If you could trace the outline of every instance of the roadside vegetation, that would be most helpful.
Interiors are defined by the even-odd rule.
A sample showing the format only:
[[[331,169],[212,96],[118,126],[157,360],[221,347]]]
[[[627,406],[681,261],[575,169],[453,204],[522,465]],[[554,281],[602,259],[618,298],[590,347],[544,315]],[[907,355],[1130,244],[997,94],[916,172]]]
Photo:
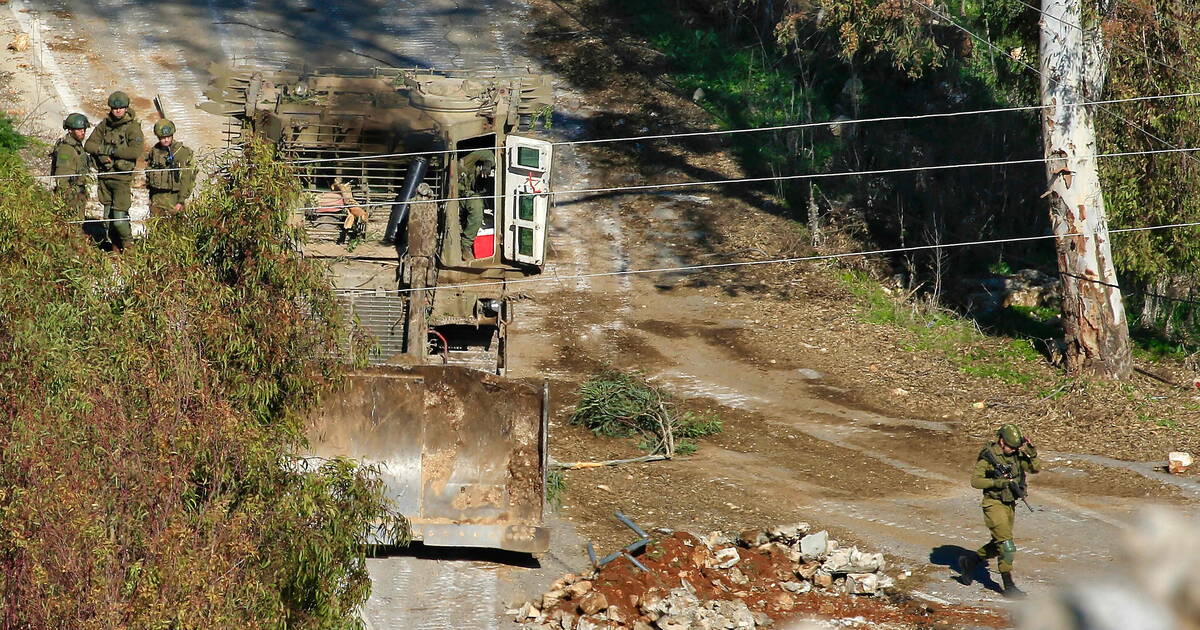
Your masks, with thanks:
[[[654,454],[670,456],[692,454],[698,449],[696,439],[719,433],[722,429],[722,421],[713,414],[700,414],[680,409],[669,392],[648,382],[643,374],[609,369],[590,378],[579,387],[579,399],[570,422],[586,427],[596,435],[625,438],[639,438],[639,448]]]
[[[102,252],[70,221],[78,218],[32,178],[0,132],[0,297],[0,532],[0,626],[8,628],[357,628],[356,609],[370,594],[363,542],[370,533],[385,541],[405,542],[408,523],[388,506],[377,474],[345,460],[316,461],[299,458],[307,415],[341,374],[339,347],[356,347],[319,266],[295,254],[301,232],[287,225],[286,209],[298,191],[286,168],[275,163],[269,147],[253,145],[221,168],[182,217],[153,222],[146,238],[124,256]]]

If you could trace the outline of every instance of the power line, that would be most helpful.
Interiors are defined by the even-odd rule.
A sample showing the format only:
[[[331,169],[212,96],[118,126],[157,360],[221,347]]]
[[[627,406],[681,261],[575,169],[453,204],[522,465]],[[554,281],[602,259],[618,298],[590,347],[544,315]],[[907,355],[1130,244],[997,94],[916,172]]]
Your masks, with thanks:
[[[1111,41],[1115,46],[1121,49],[1134,54],[1143,56],[1146,60],[1160,66],[1177,72],[1190,79],[1200,82],[1200,79],[1175,66],[1150,56],[1148,52],[1144,52],[1138,51],[1117,41]],[[1024,0],[1012,0],[1012,1],[1031,9],[1045,17],[1052,19],[1066,26],[1076,29],[1082,33],[1086,33],[1082,26],[1064,20],[1056,16],[1050,14]]]
[[[1051,105],[1027,105],[954,112],[940,112],[924,114],[900,115],[801,123],[764,127],[688,132],[551,142],[552,147],[646,141],[651,140],[740,134],[883,122],[899,122],[1028,111],[1035,111],[1052,107]],[[314,159],[282,161],[281,163],[293,166],[327,162],[345,162],[404,157],[412,157],[470,152],[479,148],[467,149],[451,149]],[[1090,101],[1060,105],[1069,108],[1107,105],[1146,101],[1184,98],[1200,96],[1200,91]],[[94,176],[189,170],[198,170],[198,167],[149,169],[92,173],[82,176]],[[77,177],[81,175],[62,174],[58,175],[32,175],[33,179],[51,179]],[[489,148],[498,151],[506,147],[496,146]]]
[[[537,195],[555,196],[614,193],[720,185],[834,178],[839,177],[877,175],[972,168],[1045,163],[1058,157],[1040,157],[1027,159],[908,167],[859,171],[845,171],[822,173],[680,182],[569,190],[551,190]],[[435,199],[416,199],[407,201],[374,202],[294,208],[293,213],[311,210],[330,210],[357,207],[370,207],[393,206],[414,203],[438,203],[457,201],[495,199],[495,194]],[[1158,149],[1075,156],[1078,160],[1174,153],[1189,154],[1200,150],[1200,146],[1183,148]]]
[[[947,21],[959,30],[965,33],[974,39],[997,51],[1014,62],[1032,71],[1036,74],[1057,85],[1062,84],[1053,78],[1045,75],[1039,70],[1031,65],[1016,58],[989,40],[978,35],[960,24],[952,18],[916,0],[907,0],[911,3]],[[1176,148],[1173,144],[1153,134],[1143,127],[1106,107],[1100,105],[1099,109],[1117,118],[1136,129],[1145,135],[1169,147]],[[1188,158],[1200,163],[1194,156],[1187,155]]]
[[[543,283],[595,278],[663,273],[688,272],[776,264],[787,264],[918,251],[1054,239],[1094,235],[1093,233],[1071,233],[972,241],[870,250],[832,254],[736,262],[589,273],[550,277],[546,276],[499,281],[455,284],[441,286],[387,290],[345,289],[334,289],[341,295],[348,296],[397,295],[425,291],[536,283]],[[1200,226],[1200,221],[1108,230],[1109,234],[1126,233]]]

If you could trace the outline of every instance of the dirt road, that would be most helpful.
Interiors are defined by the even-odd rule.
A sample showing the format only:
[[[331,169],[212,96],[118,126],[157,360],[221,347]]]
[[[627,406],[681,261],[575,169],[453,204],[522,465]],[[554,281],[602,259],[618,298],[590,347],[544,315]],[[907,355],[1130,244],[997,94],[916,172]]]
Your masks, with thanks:
[[[977,494],[965,483],[969,468],[985,436],[964,434],[954,418],[911,417],[868,405],[851,395],[856,377],[848,357],[861,353],[851,332],[802,334],[803,317],[820,318],[823,304],[795,305],[726,275],[719,284],[683,274],[570,279],[525,287],[529,299],[519,305],[511,360],[513,376],[552,377],[560,402],[569,402],[573,386],[604,365],[641,369],[695,405],[720,412],[727,429],[690,458],[639,467],[573,472],[553,550],[539,570],[494,557],[401,556],[372,561],[375,592],[365,612],[373,628],[441,627],[494,628],[505,625],[503,611],[560,573],[582,567],[578,533],[609,549],[628,537],[609,515],[619,508],[647,527],[732,530],[803,519],[891,555],[928,596],[955,602],[1004,606],[993,590],[953,583],[947,566],[956,554],[984,541]],[[360,66],[376,64],[470,67],[534,63],[538,58],[525,50],[530,14],[526,5],[499,0],[466,3],[367,0],[350,4],[309,0],[187,0],[169,3],[128,0],[11,1],[11,23],[40,25],[46,53],[38,62],[44,93],[54,95],[59,108],[47,121],[79,103],[90,116],[102,113],[104,97],[114,88],[132,91],[137,109],[148,111],[150,95],[161,93],[185,140],[214,147],[220,140],[221,120],[198,111],[209,62],[244,59],[271,66],[285,60]],[[1167,503],[1196,514],[1200,488],[1194,481],[1166,478],[1145,465],[1066,453],[1045,453],[1049,469],[1035,480],[1037,513],[1018,515],[1019,572],[1038,586],[1093,573],[1110,565],[1114,546],[1132,511],[1151,503]],[[765,232],[786,230],[786,225],[717,190],[702,193],[560,201],[555,209],[547,278],[712,261],[713,227],[701,219],[719,210],[761,221]],[[629,163],[631,151],[562,148],[556,156],[558,189],[587,188],[643,181],[648,175]],[[555,134],[562,138],[615,134],[597,122],[619,116],[563,85]],[[628,453],[631,445],[598,440],[564,423],[565,407],[555,420],[551,451],[562,461]],[[695,169],[667,163],[654,176],[683,179]]]

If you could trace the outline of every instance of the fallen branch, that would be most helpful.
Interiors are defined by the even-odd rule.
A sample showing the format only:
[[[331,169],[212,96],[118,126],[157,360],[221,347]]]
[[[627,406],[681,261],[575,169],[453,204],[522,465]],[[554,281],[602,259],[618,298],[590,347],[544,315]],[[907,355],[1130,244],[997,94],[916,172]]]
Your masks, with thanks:
[[[554,469],[565,470],[573,470],[611,466],[615,466],[632,463],[637,463],[666,460],[671,458],[665,455],[657,454],[628,459],[607,460],[594,462],[550,462],[549,467]]]

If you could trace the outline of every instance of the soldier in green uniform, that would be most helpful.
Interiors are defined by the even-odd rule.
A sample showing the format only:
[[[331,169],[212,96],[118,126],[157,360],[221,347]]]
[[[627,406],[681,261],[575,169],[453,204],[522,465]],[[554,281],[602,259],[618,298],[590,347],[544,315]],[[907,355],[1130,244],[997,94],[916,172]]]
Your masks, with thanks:
[[[170,215],[182,210],[193,189],[195,178],[192,150],[174,139],[176,128],[170,120],[162,119],[154,124],[153,131],[159,142],[153,146],[146,155],[147,168],[146,179],[149,190],[151,214]]]
[[[114,248],[119,250],[132,244],[132,230],[127,216],[132,202],[131,187],[133,176],[131,172],[144,148],[143,133],[133,111],[129,108],[130,100],[127,94],[118,90],[108,97],[109,114],[95,128],[85,143],[85,149],[92,158],[101,174],[99,178],[98,196],[105,209],[105,219],[109,220],[108,237]]]
[[[1015,585],[1012,575],[1016,547],[1013,537],[1013,530],[1016,500],[1024,498],[1027,473],[1036,473],[1041,469],[1036,449],[1015,424],[1007,424],[998,429],[996,441],[986,445],[979,454],[971,480],[971,486],[984,492],[981,503],[985,524],[991,532],[991,540],[972,554],[959,559],[959,566],[963,583],[970,584],[974,570],[982,563],[993,557],[998,557],[998,567],[1002,580],[1004,595],[1011,598],[1023,597],[1024,593]]]
[[[66,132],[55,144],[50,154],[51,160],[51,175],[55,176],[54,189],[65,198],[70,207],[82,217],[88,199],[87,178],[91,171],[83,144],[87,128],[92,126],[86,116],[80,113],[72,113],[64,119],[63,127]]]
[[[477,197],[493,195],[495,160],[494,150],[481,149],[472,152],[459,162],[459,197]],[[462,226],[461,243],[462,257],[464,261],[474,260],[472,245],[483,223],[484,209],[484,199],[476,198],[461,202],[466,211]]]

